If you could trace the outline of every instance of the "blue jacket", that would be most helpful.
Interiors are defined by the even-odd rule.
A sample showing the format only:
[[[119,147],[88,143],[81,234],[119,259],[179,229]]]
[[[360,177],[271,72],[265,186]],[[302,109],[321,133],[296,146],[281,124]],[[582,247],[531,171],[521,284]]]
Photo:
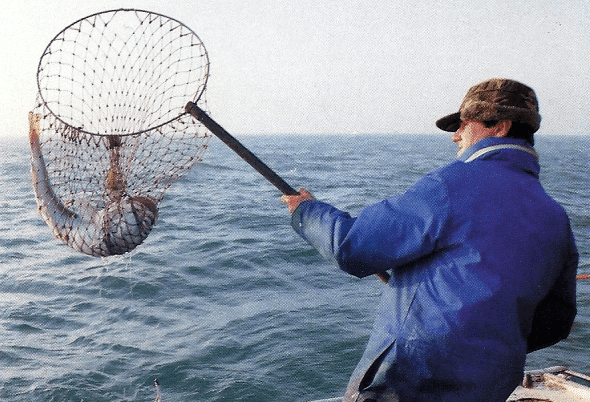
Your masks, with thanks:
[[[505,401],[522,379],[527,352],[549,346],[567,337],[576,313],[575,287],[578,256],[568,218],[563,208],[545,193],[538,179],[539,165],[534,149],[521,140],[502,138],[486,138],[465,151],[460,159],[423,177],[404,194],[365,208],[356,218],[327,204],[314,200],[301,203],[291,216],[294,229],[323,255],[333,260],[346,272],[361,277],[392,269],[391,279],[384,289],[373,330],[364,354],[351,378],[344,401],[361,401],[369,397],[379,401],[394,400],[391,395],[397,395],[402,402],[426,401],[473,402]]]

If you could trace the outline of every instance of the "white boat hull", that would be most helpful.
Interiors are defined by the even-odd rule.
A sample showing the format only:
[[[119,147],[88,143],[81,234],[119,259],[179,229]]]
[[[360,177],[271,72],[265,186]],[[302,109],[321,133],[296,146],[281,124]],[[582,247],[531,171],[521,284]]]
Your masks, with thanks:
[[[517,387],[506,402],[586,402],[590,401],[590,377],[567,369],[566,367],[558,366],[540,370],[527,371],[522,384]],[[310,402],[342,402],[342,397],[316,400]]]

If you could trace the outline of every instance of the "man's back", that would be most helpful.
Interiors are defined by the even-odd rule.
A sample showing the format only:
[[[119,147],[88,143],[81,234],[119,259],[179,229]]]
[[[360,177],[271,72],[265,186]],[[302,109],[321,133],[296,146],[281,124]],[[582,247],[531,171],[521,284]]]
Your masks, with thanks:
[[[458,161],[428,176],[409,191],[413,200],[429,196],[423,206],[415,206],[417,213],[409,221],[431,222],[415,226],[424,228],[411,234],[415,237],[436,237],[424,240],[434,245],[431,251],[407,264],[395,268],[384,294],[370,342],[350,384],[348,400],[358,389],[380,393],[380,389],[395,389],[403,401],[472,401],[477,400],[500,401],[506,398],[522,378],[527,342],[537,307],[551,292],[556,292],[563,303],[561,312],[565,330],[557,331],[547,343],[554,343],[567,335],[575,314],[575,275],[577,256],[567,217],[562,208],[545,193],[538,181],[538,165],[535,158],[522,151],[508,149],[495,152],[469,163]],[[367,227],[382,221],[378,211],[373,221],[370,207],[360,215],[347,235],[344,243],[369,244],[368,240],[356,240],[355,236],[368,236]],[[388,208],[394,209],[409,201],[406,195],[389,201]],[[515,141],[489,139],[471,151],[483,148],[489,143],[497,144]],[[357,261],[364,258],[356,254],[353,259]]]

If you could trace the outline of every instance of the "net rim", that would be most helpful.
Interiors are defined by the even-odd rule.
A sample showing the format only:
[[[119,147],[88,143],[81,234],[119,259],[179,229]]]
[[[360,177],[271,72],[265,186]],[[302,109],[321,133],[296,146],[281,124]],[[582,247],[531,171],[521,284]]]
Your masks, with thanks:
[[[47,109],[52,116],[65,125],[74,129],[81,133],[97,136],[102,136],[107,137],[115,135],[122,136],[129,136],[138,135],[158,129],[167,125],[189,114],[186,111],[160,124],[150,127],[146,129],[130,133],[119,134],[98,133],[89,131],[79,127],[75,127],[71,124],[65,121],[57,114],[53,111],[44,97],[41,89],[40,74],[43,61],[54,41],[73,26],[96,16],[111,13],[115,14],[119,12],[128,12],[143,13],[165,18],[176,23],[185,28],[197,38],[203,50],[203,55],[205,58],[205,72],[203,75],[203,82],[202,89],[191,102],[197,103],[202,97],[206,88],[209,76],[209,70],[210,62],[207,50],[203,42],[196,32],[186,25],[177,19],[173,18],[161,13],[141,9],[129,8],[119,8],[93,13],[79,19],[66,26],[53,37],[45,48],[41,56],[38,64],[36,77],[37,83],[38,95],[41,101],[39,105]]]

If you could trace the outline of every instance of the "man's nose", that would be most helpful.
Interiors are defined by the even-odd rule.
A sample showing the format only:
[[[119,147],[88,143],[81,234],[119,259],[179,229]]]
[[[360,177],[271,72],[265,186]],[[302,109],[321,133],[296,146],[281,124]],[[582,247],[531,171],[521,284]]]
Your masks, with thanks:
[[[453,142],[457,142],[461,140],[461,136],[458,129],[452,136],[451,139]]]

